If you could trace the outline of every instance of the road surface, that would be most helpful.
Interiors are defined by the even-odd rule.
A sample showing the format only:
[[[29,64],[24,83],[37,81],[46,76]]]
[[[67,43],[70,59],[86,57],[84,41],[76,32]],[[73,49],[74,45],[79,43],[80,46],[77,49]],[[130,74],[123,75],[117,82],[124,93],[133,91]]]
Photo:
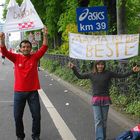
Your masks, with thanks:
[[[39,90],[41,105],[41,114],[42,118],[41,123],[41,140],[94,140],[94,125],[91,105],[90,104],[90,96],[70,84],[51,74],[46,71],[39,71],[39,76],[42,89]],[[14,82],[13,73],[13,64],[6,59],[5,65],[0,64],[0,140],[16,140],[13,113],[13,80]],[[108,140],[112,140],[121,132],[127,129],[133,125],[130,121],[126,120],[122,115],[111,109],[110,109],[107,134]],[[32,120],[28,105],[26,105],[24,116],[24,123],[26,136],[25,140],[31,140],[31,132]]]

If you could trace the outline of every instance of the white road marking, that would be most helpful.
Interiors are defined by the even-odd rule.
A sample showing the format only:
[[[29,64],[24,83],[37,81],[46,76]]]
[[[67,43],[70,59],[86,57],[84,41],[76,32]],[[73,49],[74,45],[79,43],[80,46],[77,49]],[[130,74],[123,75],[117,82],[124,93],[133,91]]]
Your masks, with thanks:
[[[0,103],[13,103],[13,101],[0,101]]]
[[[42,89],[38,90],[40,96],[44,104],[52,119],[55,125],[58,130],[58,131],[60,134],[63,140],[76,140],[75,136],[73,135],[71,131],[66,124],[62,118],[53,105]]]

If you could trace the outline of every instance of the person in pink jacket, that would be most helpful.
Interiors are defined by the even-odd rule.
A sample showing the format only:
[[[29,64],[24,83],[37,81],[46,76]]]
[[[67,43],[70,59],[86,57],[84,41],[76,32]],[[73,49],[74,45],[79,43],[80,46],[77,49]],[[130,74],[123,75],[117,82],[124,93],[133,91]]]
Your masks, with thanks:
[[[8,51],[5,45],[5,40],[4,33],[0,33],[0,45],[2,54],[14,63],[14,115],[16,132],[17,140],[24,140],[25,136],[23,120],[23,115],[26,102],[28,102],[28,103],[33,120],[32,125],[32,136],[33,140],[40,140],[40,124],[41,118],[40,107],[40,103],[39,98],[38,89],[40,89],[40,86],[38,74],[38,62],[40,58],[44,55],[48,48],[47,43],[47,29],[43,29],[43,43],[41,47],[37,52],[32,54],[31,52],[32,48],[32,44],[27,40],[23,40],[20,44],[20,52],[22,53],[16,54],[9,51]]]

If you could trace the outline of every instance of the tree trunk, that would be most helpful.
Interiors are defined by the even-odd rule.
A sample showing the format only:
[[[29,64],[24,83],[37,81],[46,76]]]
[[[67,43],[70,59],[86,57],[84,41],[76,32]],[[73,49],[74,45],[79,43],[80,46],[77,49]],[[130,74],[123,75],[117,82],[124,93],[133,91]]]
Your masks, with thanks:
[[[89,3],[90,0],[78,0],[78,3],[80,7],[87,7]]]
[[[126,4],[126,0],[117,0],[117,34],[125,34],[126,32],[126,10],[125,6]]]
[[[109,29],[109,34],[117,34],[117,22],[116,7],[116,0],[110,0],[112,1],[108,0],[103,0],[104,5],[108,7],[107,8],[109,16],[109,27],[110,31]]]
[[[61,33],[58,33],[58,35],[57,33],[53,39],[53,48],[55,48],[61,45],[62,42],[61,37],[62,37]]]

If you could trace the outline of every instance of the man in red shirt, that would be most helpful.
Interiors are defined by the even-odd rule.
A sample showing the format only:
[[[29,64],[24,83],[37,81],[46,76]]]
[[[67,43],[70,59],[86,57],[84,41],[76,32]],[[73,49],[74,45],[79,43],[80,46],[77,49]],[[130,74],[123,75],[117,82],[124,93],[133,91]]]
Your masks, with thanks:
[[[4,42],[5,42],[4,38],[4,33],[0,33],[0,45],[2,53],[7,58],[14,63],[14,111],[14,115],[16,131],[17,140],[24,140],[25,136],[24,129],[23,120],[24,107],[25,109],[26,102],[28,102],[28,103],[33,120],[32,131],[32,136],[33,140],[40,140],[40,124],[41,118],[40,107],[40,103],[39,98],[38,89],[40,89],[40,85],[38,75],[38,62],[40,58],[44,55],[48,48],[47,43],[47,29],[43,29],[43,43],[41,47],[37,52],[32,54],[31,52],[32,48],[32,44],[27,40],[23,40],[20,44],[20,54],[16,54],[9,51],[7,49]]]

